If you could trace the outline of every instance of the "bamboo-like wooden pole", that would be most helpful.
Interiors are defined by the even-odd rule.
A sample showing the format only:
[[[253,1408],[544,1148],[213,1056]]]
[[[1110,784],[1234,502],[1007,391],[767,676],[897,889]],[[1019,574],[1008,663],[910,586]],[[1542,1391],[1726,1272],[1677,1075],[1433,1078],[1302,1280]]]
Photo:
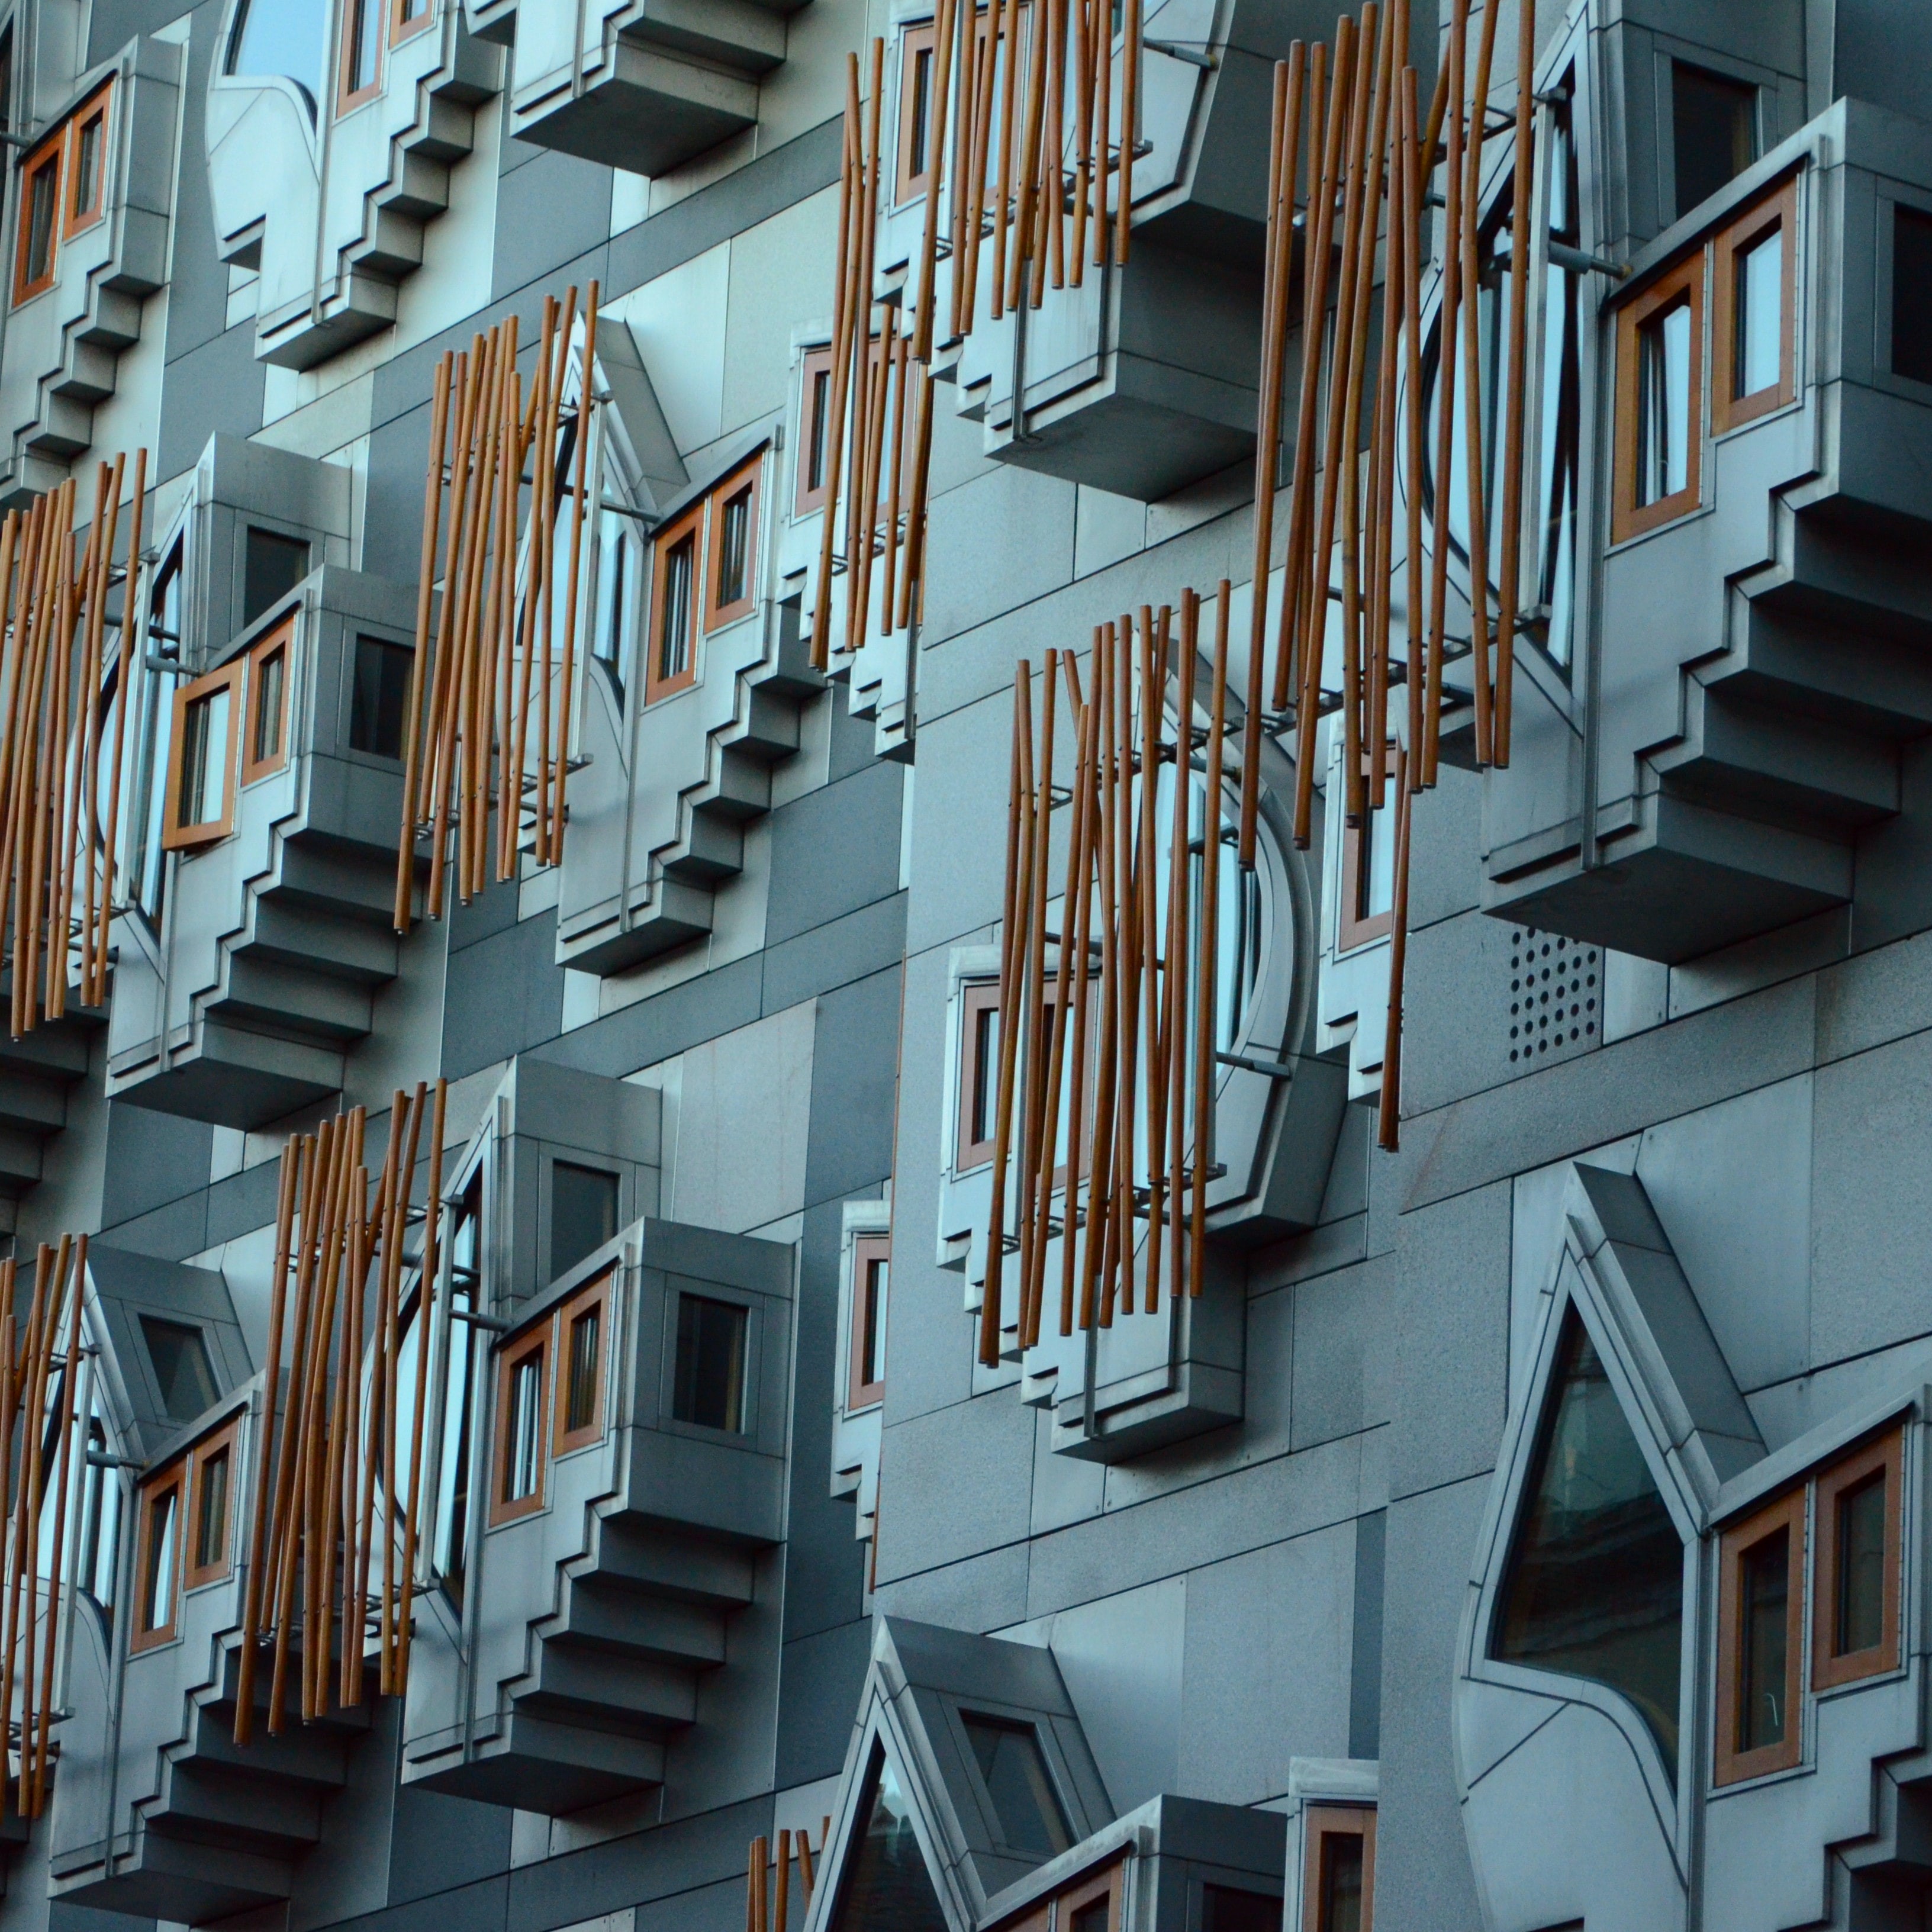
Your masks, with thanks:
[[[554,350],[548,449],[544,460],[548,480],[541,504],[541,539],[545,560],[541,585],[540,640],[537,696],[538,751],[536,790],[536,848],[541,863],[554,863],[560,855],[560,837],[554,813],[550,752],[552,740],[554,644],[555,633],[555,580],[556,515],[559,500],[556,484],[556,446],[560,439],[561,397],[566,378],[578,293],[574,284],[566,290]],[[574,436],[582,429],[581,413]]]
[[[811,662],[821,673],[829,666],[829,631],[837,509],[842,473],[847,398],[849,393],[855,292],[856,223],[862,218],[863,196],[858,131],[860,112],[856,54],[848,55],[844,141],[842,154],[840,211],[836,266],[832,350],[825,404],[826,480],[814,608]]]
[[[1134,158],[1138,138],[1140,98],[1140,44],[1142,29],[1142,0],[1125,0],[1120,111],[1121,130],[1116,202],[1114,259],[1120,266],[1126,266],[1130,258]]]
[[[1420,782],[1424,697],[1423,537],[1421,476],[1424,444],[1420,285],[1420,202],[1423,178],[1420,167],[1418,77],[1414,67],[1405,67],[1402,76],[1402,286],[1407,409],[1405,413],[1407,533],[1406,691],[1408,712],[1408,784],[1412,790]]]
[[[1048,55],[1049,0],[1033,0],[1030,44],[1028,56],[1027,90],[1023,136],[1017,160],[1018,176],[1012,184],[1016,203],[1012,226],[1012,249],[1007,268],[1006,307],[1017,308],[1023,296],[1026,266],[1033,256],[1038,183],[1041,168],[1046,85],[1049,62]],[[1002,181],[1003,208],[1008,184]],[[1039,280],[1036,263],[1033,280]]]
[[[589,285],[585,307],[585,338],[577,443],[575,489],[572,509],[568,582],[565,597],[565,624],[555,750],[556,774],[551,856],[560,860],[568,812],[567,790],[574,706],[576,635],[583,525],[586,499],[587,449],[596,407],[596,358],[599,307],[599,283],[594,278]]]
[[[1091,1132],[1088,1146],[1088,1186],[1081,1255],[1079,1325],[1083,1333],[1095,1325],[1100,1266],[1105,1253],[1112,1198],[1112,1158],[1114,1144],[1118,1012],[1115,988],[1120,967],[1118,950],[1119,786],[1122,736],[1119,724],[1120,644],[1117,626],[1104,625],[1096,657],[1094,703],[1099,712],[1098,920],[1101,958]],[[1070,1164],[1068,1198],[1070,1224],[1076,1192]]]
[[[1192,742],[1198,651],[1199,599],[1191,588],[1184,590],[1181,604],[1174,796],[1169,863],[1170,892],[1168,950],[1168,1177],[1169,1270],[1174,1294],[1184,1293],[1186,1280],[1184,1207],[1188,1174],[1186,1166],[1189,1086],[1186,1076],[1192,1035],[1189,1023],[1192,864]]]
[[[1532,77],[1535,54],[1535,0],[1518,0],[1517,82],[1511,223],[1509,338],[1504,445],[1502,468],[1503,504],[1492,761],[1500,768],[1510,764],[1513,696],[1514,638],[1520,602],[1526,400],[1527,386],[1527,317],[1531,214],[1534,158]]]
[[[1112,237],[1107,200],[1108,181],[1113,164],[1110,133],[1112,34],[1111,0],[1094,0],[1095,26],[1092,38],[1094,68],[1090,84],[1094,99],[1092,112],[1094,152],[1093,165],[1092,258],[1094,266],[1102,266],[1111,259]]]
[[[1489,610],[1489,544],[1483,424],[1481,333],[1476,306],[1479,298],[1481,170],[1489,90],[1500,0],[1485,4],[1469,112],[1460,241],[1462,287],[1470,306],[1469,324],[1462,330],[1465,436],[1475,745],[1478,762],[1486,765],[1492,758],[1493,733],[1491,640]]]
[[[932,358],[937,295],[938,206],[944,176],[941,158],[945,152],[951,88],[951,62],[956,35],[955,14],[960,0],[940,0],[935,26],[926,163],[926,203],[921,248],[922,275],[912,350],[915,359],[928,364]],[[974,8],[973,0],[964,0],[970,30]],[[952,194],[956,203],[960,190],[956,170]]]
[[[403,810],[393,919],[395,931],[406,934],[413,923],[414,860],[422,769],[421,738],[426,673],[430,650],[435,557],[444,482],[454,353],[446,351],[436,365],[433,395],[428,460],[426,468],[415,647],[404,728],[405,762]]]
[[[888,631],[893,626],[899,553],[900,514],[904,466],[906,392],[909,370],[908,341],[902,334],[896,342],[893,367],[894,400],[891,419],[891,448],[886,511],[881,629]]]
[[[419,1305],[416,1394],[412,1420],[410,1488],[404,1524],[403,1562],[404,1571],[396,1681],[398,1690],[406,1688],[412,1633],[412,1614],[428,1365],[440,1258],[438,1247],[447,1090],[447,1080],[439,1076],[430,1126],[430,1147]]]
[[[1214,1145],[1215,1050],[1219,952],[1219,902],[1221,798],[1227,679],[1229,584],[1224,579],[1218,586],[1204,817],[1204,868],[1199,951],[1197,963],[1196,1035],[1194,1059],[1193,1165],[1187,1269],[1187,1292],[1196,1298],[1202,1293],[1207,1204]]]
[[[1018,0],[1007,0],[1004,34],[1006,49],[1000,109],[1000,154],[994,217],[989,311],[992,320],[1000,320],[1011,301],[1007,292],[1009,234],[1016,158],[1018,75],[1020,62]]]

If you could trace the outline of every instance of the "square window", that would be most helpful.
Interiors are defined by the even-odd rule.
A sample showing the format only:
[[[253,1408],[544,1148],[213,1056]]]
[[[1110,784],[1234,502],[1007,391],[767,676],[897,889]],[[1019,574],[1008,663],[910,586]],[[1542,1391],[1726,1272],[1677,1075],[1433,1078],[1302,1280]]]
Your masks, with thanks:
[[[1756,157],[1756,88],[1755,86],[1679,62],[1672,61],[1672,127],[1677,218],[1682,218],[1744,172]]]
[[[1301,1932],[1361,1932],[1372,1923],[1376,1813],[1371,1808],[1316,1804],[1305,1810]]]
[[[171,1420],[190,1422],[205,1413],[219,1397],[202,1331],[200,1328],[143,1313],[140,1318],[143,1337],[159,1388],[164,1412]]]
[[[399,760],[403,758],[407,710],[415,655],[412,647],[380,638],[358,635],[356,641],[350,708],[350,742],[351,748],[373,756]]]
[[[1894,374],[1913,381],[1932,384],[1932,213],[1895,202],[1893,211],[1891,368]]]
[[[295,588],[310,572],[310,547],[308,541],[250,526],[247,530],[244,545],[242,626],[244,630]]]
[[[550,1280],[555,1281],[592,1252],[615,1237],[619,1223],[620,1179],[615,1172],[556,1160],[550,1167]]]
[[[1903,1433],[1894,1428],[1820,1474],[1815,1506],[1817,1536],[1812,1682],[1822,1690],[1897,1669],[1900,1660],[1900,1616],[1903,1466]]]
[[[748,1314],[742,1306],[698,1295],[681,1294],[679,1301],[673,1406],[673,1418],[678,1421],[733,1433],[745,1432],[745,1388]]]
[[[521,1338],[507,1345],[500,1358],[496,1432],[496,1478],[490,1511],[492,1526],[532,1513],[542,1506],[549,1394],[547,1372],[552,1322],[547,1317]]]
[[[850,1356],[846,1402],[848,1413],[871,1407],[884,1399],[885,1375],[885,1354],[890,1274],[890,1235],[878,1234],[856,1236],[853,1242],[850,1307]]]
[[[994,1152],[999,1076],[1000,990],[998,982],[970,982],[962,989],[958,1084],[959,1106],[956,1133],[955,1172],[963,1173],[991,1162]]]
[[[1714,1783],[1722,1785],[1792,1767],[1801,1756],[1800,1667],[1804,1613],[1805,1494],[1801,1490],[1780,1498],[1724,1533],[1720,1543],[1720,1594]]]

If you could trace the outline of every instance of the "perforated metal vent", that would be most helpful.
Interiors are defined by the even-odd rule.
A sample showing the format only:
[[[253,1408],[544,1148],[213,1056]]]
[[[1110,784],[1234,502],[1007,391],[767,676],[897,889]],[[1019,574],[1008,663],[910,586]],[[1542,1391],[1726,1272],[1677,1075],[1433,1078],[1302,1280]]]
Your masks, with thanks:
[[[1510,1059],[1514,1064],[1541,1058],[1594,1041],[1600,1012],[1601,968],[1600,950],[1556,935],[1525,928],[1513,929],[1510,936],[1509,1018]]]

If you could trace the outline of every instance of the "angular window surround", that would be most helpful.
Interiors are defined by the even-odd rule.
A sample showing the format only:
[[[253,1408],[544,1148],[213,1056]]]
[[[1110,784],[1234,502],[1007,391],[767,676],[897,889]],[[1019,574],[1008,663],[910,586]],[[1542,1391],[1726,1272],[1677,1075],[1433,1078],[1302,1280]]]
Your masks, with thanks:
[[[68,184],[63,200],[62,240],[67,241],[98,221],[103,215],[108,169],[109,116],[114,92],[112,81],[105,83],[76,110],[67,126]]]
[[[344,0],[340,12],[340,31],[338,62],[335,112],[339,118],[374,98],[382,92],[387,19],[396,0]]]
[[[872,1539],[875,1528],[884,1406],[863,1380],[863,1306],[860,1290],[868,1259],[884,1258],[890,1268],[892,1210],[889,1187],[885,1198],[848,1202],[842,1208],[836,1345],[830,1396],[832,1408],[829,1494],[851,1499],[855,1505],[854,1537],[861,1542]]]
[[[647,705],[688,688],[697,682],[699,671],[698,602],[703,563],[705,502],[701,500],[653,538],[651,621],[648,638],[644,699]]]
[[[608,1367],[614,1328],[612,1294],[616,1274],[614,1268],[572,1296],[558,1310],[555,1318],[559,1387],[551,1454],[561,1456],[601,1440],[608,1426]],[[581,1376],[588,1372],[588,1400],[579,1402],[584,1392]],[[586,1418],[571,1425],[580,1408]]]
[[[792,515],[796,520],[824,508],[829,485],[830,460],[828,410],[832,351],[827,345],[807,349],[801,358],[799,403],[796,411],[798,460]]]
[[[932,88],[937,75],[934,22],[930,19],[904,26],[899,36],[896,199],[902,205],[925,196],[930,169],[929,148],[933,124]]]
[[[241,782],[244,786],[284,769],[288,760],[293,637],[298,615],[295,612],[248,652],[245,677],[246,700]]]
[[[763,451],[716,485],[707,497],[708,537],[704,626],[708,633],[749,614],[756,606],[759,559],[758,537],[764,454]]]
[[[1389,934],[1392,925],[1392,908],[1372,908],[1377,874],[1384,858],[1389,861],[1391,880],[1396,824],[1395,805],[1404,783],[1400,749],[1393,768],[1384,778],[1384,806],[1371,814],[1372,824],[1366,828],[1344,824],[1342,838],[1342,878],[1338,910],[1337,951],[1344,952]]]
[[[1718,436],[1793,403],[1796,392],[1796,347],[1798,256],[1796,181],[1794,176],[1737,218],[1716,237],[1712,296],[1713,377],[1712,388],[1712,432]],[[1739,354],[1745,320],[1737,302],[1744,259],[1774,234],[1780,238],[1778,380],[1745,393],[1740,389]]]
[[[1724,1532],[1719,1546],[1719,1612],[1713,1784],[1722,1786],[1796,1766],[1802,1756],[1802,1662],[1805,1624],[1806,1495],[1801,1487]],[[1771,1627],[1754,1613],[1753,1575],[1775,1564],[1781,1572],[1782,1604],[1773,1600]],[[1760,1680],[1770,1669],[1775,1670],[1775,1682]]]
[[[1001,989],[996,980],[971,982],[962,988],[958,1052],[957,1085],[958,1102],[952,1165],[955,1174],[962,1174],[991,1162],[994,1152]]]

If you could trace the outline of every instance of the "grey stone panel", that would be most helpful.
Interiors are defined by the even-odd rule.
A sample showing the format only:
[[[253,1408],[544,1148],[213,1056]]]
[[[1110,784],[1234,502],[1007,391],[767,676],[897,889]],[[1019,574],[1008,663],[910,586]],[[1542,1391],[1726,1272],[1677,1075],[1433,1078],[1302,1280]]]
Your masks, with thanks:
[[[246,438],[260,428],[262,418],[266,369],[254,356],[254,324],[245,322],[198,344],[167,364],[159,442],[154,469],[154,479],[164,481],[194,466],[211,436],[220,432]]]
[[[341,1932],[504,1932],[509,1892],[509,1874],[505,1874],[428,1894],[413,1900],[399,1900],[388,1910],[341,1922]]]
[[[871,1620],[861,1616],[785,1644],[782,1653],[774,1783],[778,1790],[836,1774],[843,1762],[869,1655]],[[852,1544],[856,1564],[864,1546]]]
[[[1358,1760],[1372,1760],[1379,1758],[1386,1553],[1387,1510],[1375,1510],[1357,1519],[1353,1584],[1348,1756]]]
[[[443,1072],[452,1080],[553,1040],[562,1029],[563,981],[554,962],[555,917],[548,910],[451,956],[444,1008]],[[496,893],[513,898],[510,887],[498,886]]]
[[[761,962],[754,956],[731,963],[556,1038],[538,1051],[538,1057],[592,1071],[626,1073],[658,1063],[691,1046],[750,1023],[760,1017]]]
[[[813,1056],[812,1107],[813,1129],[807,1156],[805,1198],[808,1204],[842,1198],[875,1186],[892,1171],[892,1099],[902,974],[889,970],[825,995],[819,1000]],[[896,1328],[896,1316],[889,1312],[889,1324]]]
[[[961,939],[968,933],[1002,916],[1005,855],[1004,814],[995,817],[995,802],[1004,796],[1010,767],[1012,698],[1004,691],[920,724],[916,802],[911,843],[908,945],[914,951]],[[1057,769],[1063,763],[1068,733],[1064,686],[1056,700]],[[1034,697],[1036,731],[1042,699],[1036,680]]]
[[[182,166],[176,181],[166,353],[170,369],[163,394],[164,452],[167,448],[166,424],[172,408],[166,392],[173,387],[175,362],[226,330],[227,272],[217,257],[212,210],[206,168]],[[182,124],[178,151],[184,156],[205,153],[205,106],[209,70],[219,40],[222,0],[200,0],[189,38],[187,68],[182,93]],[[96,9],[93,28],[104,57],[128,36],[110,26],[103,33],[104,9]],[[164,0],[142,0],[139,10],[158,26],[181,11]],[[178,440],[190,446],[189,462],[206,439],[206,429],[196,435],[184,428]],[[113,12],[131,15],[136,9],[128,0],[122,0]],[[163,478],[186,465],[157,466]]]
[[[434,1897],[506,1871],[510,1853],[512,1815],[508,1810],[448,1797],[411,1785],[398,1785],[394,1795],[394,1822],[389,1843],[388,1902],[392,1908]]]
[[[882,1442],[876,1575],[880,1586],[917,1572],[937,1568],[1025,1538],[1030,1528],[1028,1502],[1035,1441],[1032,1414],[1006,1390],[1000,1392],[898,1423],[888,1418]],[[953,1498],[944,1510],[921,1507],[915,1499],[939,1492],[938,1484]],[[974,1471],[975,1480],[962,1490],[950,1484],[953,1472]],[[894,1491],[909,1498],[908,1507],[894,1510]]]
[[[275,1218],[278,1199],[279,1162],[264,1161],[211,1186],[207,1191],[207,1242],[210,1247],[272,1223]]]
[[[177,1261],[200,1252],[207,1246],[207,1196],[204,1190],[136,1217],[104,1227],[102,1232],[126,1250]]]
[[[898,893],[768,949],[763,956],[762,1012],[772,1014],[896,966],[903,955],[906,896]]]
[[[1397,1293],[1397,1271],[1391,1258],[1381,1257],[1358,1266],[1339,1270],[1279,1292],[1293,1300],[1293,1395],[1289,1410],[1292,1447],[1300,1450],[1385,1422],[1390,1414],[1390,1375],[1386,1348]]]
[[[1029,1552],[1025,1543],[1010,1544],[937,1570],[922,1571],[894,1583],[880,1577],[872,1603],[875,1612],[944,1622],[954,1628],[986,1632],[1009,1628],[1028,1620]]]
[[[848,706],[834,699],[829,708],[830,731],[827,752],[827,784],[833,783],[871,766],[877,755],[876,732],[871,722],[854,715]]]
[[[932,636],[950,638],[1072,581],[1076,493],[1073,485],[1008,466],[970,482],[934,502],[930,521],[931,588],[927,596],[927,625]],[[1031,646],[1002,638],[1009,682],[1011,662]],[[1067,640],[1064,624],[1052,642]],[[998,570],[986,567],[991,558],[1000,560]]]
[[[595,252],[608,239],[611,169],[572,155],[545,152],[500,178],[492,275],[492,299],[497,300],[554,274],[566,263]]]
[[[768,947],[893,894],[898,890],[900,800],[904,780],[902,768],[891,763],[877,763],[844,780],[817,789],[771,814],[771,880],[767,897],[765,935]]]
[[[214,1130],[206,1124],[110,1102],[108,1108],[107,1148],[100,1214],[104,1228],[131,1220],[208,1186]]]

